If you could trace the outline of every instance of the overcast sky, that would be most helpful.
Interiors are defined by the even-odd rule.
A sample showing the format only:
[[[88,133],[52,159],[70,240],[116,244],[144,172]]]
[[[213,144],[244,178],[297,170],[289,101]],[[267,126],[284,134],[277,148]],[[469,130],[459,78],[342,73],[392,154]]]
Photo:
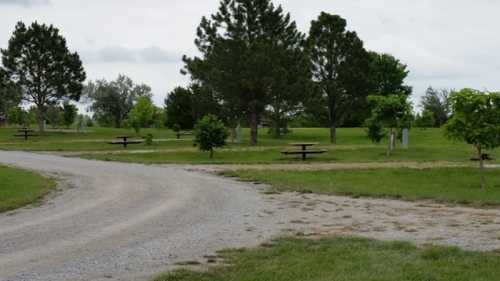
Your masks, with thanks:
[[[411,74],[406,83],[414,87],[414,101],[418,99],[429,85],[438,88],[456,88],[470,87],[485,90],[500,90],[500,16],[500,1],[492,0],[320,0],[273,0],[277,4],[282,4],[285,10],[289,11],[302,31],[307,31],[311,20],[317,17],[321,11],[338,14],[347,19],[350,29],[356,30],[368,49],[392,54],[408,65]],[[78,52],[81,56],[89,79],[114,79],[120,73],[128,75],[136,82],[142,82],[152,86],[156,103],[160,105],[168,92],[178,85],[186,85],[189,79],[178,72],[182,66],[181,58],[183,54],[196,55],[196,49],[194,45],[195,31],[201,17],[215,12],[220,0],[0,0],[0,48],[5,48],[17,21],[31,22],[37,21],[57,26],[66,38],[70,49]]]

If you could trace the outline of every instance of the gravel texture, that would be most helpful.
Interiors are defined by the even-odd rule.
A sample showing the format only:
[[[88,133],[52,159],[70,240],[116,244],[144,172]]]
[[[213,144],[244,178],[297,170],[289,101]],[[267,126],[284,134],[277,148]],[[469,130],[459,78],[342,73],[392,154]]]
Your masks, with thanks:
[[[188,261],[206,262],[206,257],[223,248],[254,246],[278,235],[301,232],[305,235],[356,235],[385,240],[403,240],[423,244],[427,243],[458,246],[466,249],[487,251],[500,249],[500,209],[489,210],[455,207],[420,202],[416,203],[375,199],[355,199],[344,197],[295,193],[265,194],[266,186],[238,182],[199,171],[189,171],[179,166],[153,166],[93,161],[47,155],[0,151],[0,163],[31,169],[59,178],[61,191],[48,198],[43,205],[0,215],[0,281],[35,280],[148,280],[157,273],[175,267],[177,263]]]

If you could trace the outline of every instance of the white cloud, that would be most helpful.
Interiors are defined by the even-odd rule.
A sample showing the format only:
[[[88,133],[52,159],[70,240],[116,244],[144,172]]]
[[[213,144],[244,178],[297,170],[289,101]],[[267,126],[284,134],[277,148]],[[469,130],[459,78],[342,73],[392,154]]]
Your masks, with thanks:
[[[302,31],[307,32],[311,20],[315,19],[321,11],[338,14],[347,19],[350,29],[356,30],[368,49],[392,54],[408,65],[410,72],[408,83],[415,88],[415,100],[430,85],[440,88],[451,88],[472,87],[480,89],[500,90],[500,81],[497,77],[500,66],[500,38],[498,34],[500,1],[484,0],[468,1],[446,0],[307,0],[274,0],[278,4],[282,4],[285,10],[290,11]],[[192,55],[198,53],[193,42],[201,16],[212,14],[218,8],[219,0],[105,0],[51,0],[49,5],[38,5],[49,2],[41,0],[0,0],[0,5],[10,3],[0,7],[0,48],[5,48],[16,22],[20,20],[27,22],[36,21],[57,25],[66,38],[71,49],[79,52],[83,59],[89,79],[105,78],[114,79],[120,72],[129,75],[136,81],[150,84],[155,92],[155,100],[160,104],[166,93],[178,85],[187,84],[187,78],[179,73],[182,63],[180,59],[183,54]],[[27,4],[31,9],[20,8]]]

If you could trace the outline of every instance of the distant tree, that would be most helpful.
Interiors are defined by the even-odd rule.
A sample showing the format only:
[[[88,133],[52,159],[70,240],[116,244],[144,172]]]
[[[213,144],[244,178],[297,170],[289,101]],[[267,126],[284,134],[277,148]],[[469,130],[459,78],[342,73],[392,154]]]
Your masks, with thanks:
[[[371,73],[370,77],[372,86],[374,89],[371,94],[383,96],[396,95],[408,97],[412,94],[412,87],[404,84],[409,72],[406,65],[400,62],[401,61],[389,54],[379,54],[375,52],[370,52],[371,62]]]
[[[337,128],[348,114],[356,110],[358,105],[364,101],[369,93],[369,79],[370,63],[369,56],[356,32],[346,30],[347,25],[346,20],[337,15],[328,14],[323,12],[318,19],[312,22],[309,34],[308,45],[312,63],[313,80],[317,83],[320,97],[321,97],[321,104],[327,105],[329,117],[329,122],[331,133],[331,142],[335,144],[337,140]]]
[[[114,81],[109,82],[103,79],[95,82],[89,82],[85,88],[85,95],[91,102],[90,108],[94,113],[96,118],[101,125],[111,125],[117,128],[120,128],[139,97],[152,97],[151,88],[144,84],[137,85],[128,77],[124,75],[119,75],[117,79]]]
[[[181,87],[177,87],[169,94],[165,100],[166,125],[168,128],[175,129],[177,126],[179,130],[192,130],[195,123],[195,119],[193,115],[193,98],[192,93],[189,89]]]
[[[55,128],[59,126],[62,122],[61,123],[62,116],[61,112],[63,111],[61,107],[58,105],[49,105],[46,110],[46,116],[48,123],[52,126],[50,127]]]
[[[21,101],[21,92],[19,88],[7,78],[7,76],[0,67],[0,121],[8,119],[8,113],[10,109],[15,107],[19,105]]]
[[[67,101],[63,103],[62,115],[62,119],[63,125],[67,128],[69,128],[75,121],[78,114],[78,110],[76,106]]]
[[[150,127],[154,122],[155,113],[156,109],[152,102],[150,98],[146,96],[142,96],[138,98],[136,103],[132,109],[129,114],[129,121],[131,125],[138,134],[140,129]]]
[[[395,148],[396,132],[401,129],[409,126],[408,121],[412,113],[411,104],[407,101],[407,97],[403,96],[393,95],[385,96],[375,95],[368,98],[372,108],[372,117],[370,118],[370,122],[381,125],[389,129],[389,140],[387,153],[388,157]]]
[[[420,114],[416,116],[415,121],[415,126],[419,128],[430,128],[435,126],[436,122],[434,117],[434,113],[431,111],[425,110]]]
[[[471,89],[464,89],[458,92],[452,93],[450,99],[453,115],[446,125],[446,134],[449,138],[465,142],[472,145],[476,148],[480,165],[481,181],[481,187],[484,191],[486,187],[484,172],[484,156],[483,154],[486,149],[493,149],[500,146],[500,93],[485,93]]]
[[[221,0],[218,12],[212,15],[211,19],[202,18],[197,34],[196,45],[203,56],[191,58],[184,57],[185,66],[184,73],[189,73],[194,81],[199,82],[212,89],[216,92],[222,102],[226,118],[231,119],[228,123],[234,125],[244,116],[248,116],[248,123],[250,127],[250,145],[257,145],[258,127],[262,115],[271,102],[272,95],[279,95],[284,96],[285,91],[290,89],[295,84],[282,82],[291,81],[297,66],[290,64],[297,57],[293,56],[301,47],[304,37],[297,29],[295,22],[291,21],[290,15],[284,12],[281,6],[276,7],[270,0],[259,0],[255,1],[241,0]]]
[[[433,127],[440,127],[444,125],[447,121],[450,115],[449,95],[449,91],[445,90],[436,90],[431,87],[429,87],[426,91],[425,95],[422,97],[421,106],[424,112],[431,112],[434,118],[434,122]]]
[[[203,118],[196,124],[195,131],[195,143],[197,143],[201,151],[210,151],[210,158],[213,158],[215,148],[223,147],[226,143],[226,140],[229,134],[222,121],[218,120],[216,116],[212,115],[208,115]]]
[[[381,120],[375,116],[374,117],[367,119],[365,124],[368,137],[372,142],[373,143],[379,144],[382,140],[387,134],[387,133]]]
[[[37,108],[37,119],[39,130],[43,134],[46,109],[48,104],[53,104],[63,99],[79,100],[86,77],[81,61],[77,53],[71,53],[67,48],[65,38],[60,35],[58,29],[51,25],[39,24],[35,22],[28,27],[20,21],[16,26],[7,48],[1,50],[3,67],[7,77],[21,89],[24,100],[35,104]]]
[[[27,127],[30,125],[31,121],[29,117],[29,113],[20,107],[18,106],[14,106],[16,107],[11,107],[7,113],[7,121],[9,124],[13,124],[20,125]]]

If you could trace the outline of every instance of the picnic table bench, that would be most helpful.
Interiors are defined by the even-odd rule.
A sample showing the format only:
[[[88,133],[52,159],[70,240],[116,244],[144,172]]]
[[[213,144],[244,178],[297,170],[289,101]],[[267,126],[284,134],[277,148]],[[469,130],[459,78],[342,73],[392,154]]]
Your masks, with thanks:
[[[118,141],[113,141],[108,143],[108,144],[117,145],[123,145],[124,148],[127,148],[128,145],[139,144],[145,143],[144,142],[143,140],[128,140],[132,137],[126,136],[120,136],[115,138],[120,139],[122,140]]]
[[[293,143],[289,145],[297,148],[292,149],[288,150],[282,151],[282,154],[287,155],[302,155],[302,159],[304,162],[307,158],[307,155],[312,154],[323,154],[327,152],[327,150],[323,149],[312,149],[311,147],[316,145],[319,143]]]
[[[27,141],[29,137],[35,137],[39,135],[37,134],[33,134],[34,130],[31,130],[27,128],[23,128],[18,130],[18,134],[13,135],[16,137],[23,137],[25,141]]]
[[[193,135],[193,133],[188,131],[183,132],[179,131],[180,132],[176,132],[176,135],[177,139],[180,139],[182,135],[183,136]]]

